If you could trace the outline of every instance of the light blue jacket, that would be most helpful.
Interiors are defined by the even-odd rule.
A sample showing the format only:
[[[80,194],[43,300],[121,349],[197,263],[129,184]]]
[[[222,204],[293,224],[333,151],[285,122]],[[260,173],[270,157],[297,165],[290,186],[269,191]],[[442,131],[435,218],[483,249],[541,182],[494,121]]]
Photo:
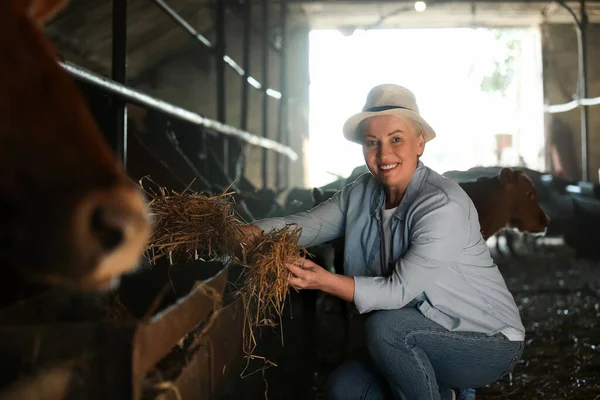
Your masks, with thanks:
[[[415,300],[422,314],[451,331],[469,331],[493,334],[509,331],[514,340],[523,340],[525,331],[515,302],[481,235],[477,212],[471,200],[458,184],[429,169],[420,160],[405,194],[392,219],[392,252],[395,267],[389,276],[372,277],[372,265],[381,246],[382,226],[380,210],[386,201],[383,186],[369,173],[362,175],[354,182],[347,185],[330,199],[308,211],[283,218],[269,218],[253,222],[264,231],[290,224],[298,224],[302,229],[299,246],[310,246],[320,244],[341,236],[345,236],[344,274],[355,279],[354,304],[360,313],[383,309],[398,309]]]

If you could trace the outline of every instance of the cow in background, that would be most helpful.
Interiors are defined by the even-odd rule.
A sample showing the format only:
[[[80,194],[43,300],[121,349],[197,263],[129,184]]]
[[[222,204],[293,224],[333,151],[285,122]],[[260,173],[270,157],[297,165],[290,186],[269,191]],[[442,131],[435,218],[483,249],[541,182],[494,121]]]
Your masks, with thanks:
[[[505,227],[514,228],[522,232],[535,233],[541,233],[546,231],[550,221],[538,201],[536,190],[530,178],[523,171],[514,171],[509,168],[502,168],[497,176],[490,178],[484,177],[471,182],[462,182],[460,185],[473,202],[478,213],[482,236],[486,240]]]
[[[9,0],[0,2],[0,97],[0,259],[4,267],[2,280],[6,286],[13,286],[18,279],[86,291],[96,291],[114,287],[119,276],[135,268],[140,260],[151,228],[144,199],[135,184],[131,182],[103,137],[73,81],[57,63],[54,50],[43,34],[41,25],[68,3],[64,0]]]

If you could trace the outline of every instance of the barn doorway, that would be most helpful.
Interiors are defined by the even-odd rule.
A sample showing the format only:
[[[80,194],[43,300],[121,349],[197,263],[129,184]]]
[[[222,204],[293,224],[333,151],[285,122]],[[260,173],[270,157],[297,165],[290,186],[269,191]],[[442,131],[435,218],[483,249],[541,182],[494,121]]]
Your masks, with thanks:
[[[364,164],[360,147],[343,140],[341,129],[346,118],[362,108],[366,94],[371,87],[380,83],[396,83],[410,88],[416,95],[422,114],[437,131],[438,137],[428,144],[423,159],[424,163],[440,173],[450,170],[463,170],[475,166],[503,165],[508,166],[524,166],[538,170],[544,170],[544,139],[541,46],[540,31],[536,28],[514,29],[453,28],[449,29],[427,29],[359,30],[343,33],[337,30],[313,30],[310,34],[310,105],[308,154],[309,182],[312,187],[325,185],[351,173],[354,168]]]

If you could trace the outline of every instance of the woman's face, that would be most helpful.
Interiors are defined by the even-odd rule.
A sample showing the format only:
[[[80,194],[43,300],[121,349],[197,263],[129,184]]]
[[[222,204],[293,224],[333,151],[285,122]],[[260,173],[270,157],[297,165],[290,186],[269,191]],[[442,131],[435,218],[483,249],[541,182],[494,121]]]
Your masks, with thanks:
[[[412,124],[406,120],[392,115],[378,115],[363,120],[359,126],[360,131],[363,136],[363,152],[366,164],[371,173],[386,186],[396,186],[405,187],[409,182],[417,166],[418,158],[424,152],[424,136],[416,133]]]

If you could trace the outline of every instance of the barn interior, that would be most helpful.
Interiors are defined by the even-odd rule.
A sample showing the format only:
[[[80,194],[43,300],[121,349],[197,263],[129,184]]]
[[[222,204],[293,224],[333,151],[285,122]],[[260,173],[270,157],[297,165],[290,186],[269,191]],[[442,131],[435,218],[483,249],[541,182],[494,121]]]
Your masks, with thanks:
[[[431,0],[427,1],[293,0],[72,0],[42,28],[58,56],[59,65],[77,85],[105,138],[133,181],[148,181],[169,191],[215,196],[227,191],[235,193],[237,213],[246,221],[306,211],[367,171],[360,148],[343,140],[341,128],[346,117],[361,109],[368,90],[378,83],[396,83],[414,90],[421,110],[439,133],[423,156],[424,164],[458,183],[496,176],[504,166],[527,173],[551,222],[543,235],[502,228],[486,241],[519,307],[526,330],[526,349],[513,371],[492,385],[477,389],[477,399],[600,399],[600,72],[600,1]],[[137,272],[122,277],[120,286],[108,295],[84,296],[48,287],[39,293],[24,292],[0,310],[1,395],[7,398],[82,399],[325,399],[327,379],[338,364],[361,343],[361,330],[346,319],[343,304],[331,296],[313,291],[290,291],[280,322],[257,329],[257,345],[250,357],[244,350],[244,302],[235,293],[246,275],[243,267],[225,259],[174,259],[164,257],[151,264],[145,258]],[[308,249],[327,270],[334,271],[341,255],[333,242]]]

